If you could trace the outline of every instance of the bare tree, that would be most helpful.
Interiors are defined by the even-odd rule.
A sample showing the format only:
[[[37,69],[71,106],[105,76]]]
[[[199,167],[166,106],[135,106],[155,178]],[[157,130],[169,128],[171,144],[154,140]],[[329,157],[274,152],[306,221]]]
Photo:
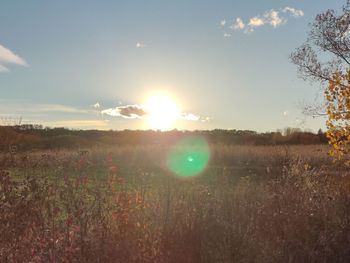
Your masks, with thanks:
[[[324,83],[332,80],[332,77],[335,72],[345,72],[350,66],[350,0],[347,0],[346,4],[344,5],[340,14],[335,11],[330,9],[316,16],[315,21],[310,25],[311,27],[308,37],[305,43],[291,54],[291,59],[293,63],[297,65],[299,74],[306,80],[309,80]]]
[[[0,126],[20,126],[22,123],[22,116],[16,117],[12,117],[8,116],[10,117],[1,117],[0,120]]]
[[[308,37],[303,45],[296,49],[290,56],[293,63],[297,66],[300,76],[305,80],[319,83],[322,91],[325,91],[327,88],[326,84],[333,80],[335,72],[344,75],[349,70],[350,66],[350,0],[347,0],[340,13],[330,9],[316,16],[314,22],[310,24],[311,28],[309,32]],[[327,101],[319,102],[316,101],[312,103],[305,103],[302,107],[304,115],[314,117],[323,116],[327,116]],[[340,84],[347,86],[347,83]]]
[[[347,0],[339,15],[333,10],[329,10],[316,16],[315,20],[311,25],[311,29],[305,44],[304,44],[291,54],[292,62],[298,66],[298,70],[303,78],[313,81],[320,82],[324,92],[324,106],[316,110],[312,106],[303,110],[310,115],[315,116],[320,116],[324,115],[328,117],[327,124],[327,137],[333,148],[329,153],[339,160],[345,160],[345,164],[350,165],[350,0]]]

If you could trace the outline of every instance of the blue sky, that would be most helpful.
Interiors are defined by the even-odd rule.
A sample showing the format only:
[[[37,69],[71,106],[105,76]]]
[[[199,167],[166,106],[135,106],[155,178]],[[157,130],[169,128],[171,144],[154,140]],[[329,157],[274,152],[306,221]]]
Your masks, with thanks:
[[[221,128],[248,129],[260,131],[271,131],[289,126],[316,129],[324,126],[325,119],[306,119],[300,112],[300,102],[314,100],[320,88],[298,78],[295,66],[289,60],[289,54],[306,39],[309,24],[315,15],[329,8],[340,9],[344,1],[299,0],[289,1],[264,0],[228,1],[190,0],[164,1],[158,0],[139,1],[85,0],[35,1],[3,0],[0,5],[0,52],[0,119],[21,116],[25,122],[54,126],[64,126],[73,128],[122,129],[138,129],[149,128],[144,118],[125,118],[121,114],[112,116],[100,113],[110,108],[120,112],[120,108],[135,104],[141,108],[147,97],[164,93],[174,99],[184,114],[199,117],[179,119],[174,127],[181,129],[206,129]],[[264,25],[254,27],[248,23],[255,17],[262,18]],[[229,28],[238,18],[242,20],[244,28]],[[287,6],[303,13],[294,13],[285,10]],[[272,19],[271,9],[278,13],[277,19]],[[98,101],[99,107],[93,107]]]

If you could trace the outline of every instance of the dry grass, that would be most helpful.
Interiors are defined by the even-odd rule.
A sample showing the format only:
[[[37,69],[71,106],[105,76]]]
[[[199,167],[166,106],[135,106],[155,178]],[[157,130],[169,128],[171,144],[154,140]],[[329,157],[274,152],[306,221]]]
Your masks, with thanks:
[[[324,146],[293,146],[289,147],[259,146],[213,146],[210,162],[207,169],[198,177],[185,180],[176,178],[165,167],[166,147],[143,147],[139,146],[74,152],[70,151],[20,153],[12,155],[4,154],[0,159],[2,169],[0,184],[0,262],[348,262],[350,258],[349,244],[350,240],[350,181],[345,168],[332,163],[327,154],[328,148]]]

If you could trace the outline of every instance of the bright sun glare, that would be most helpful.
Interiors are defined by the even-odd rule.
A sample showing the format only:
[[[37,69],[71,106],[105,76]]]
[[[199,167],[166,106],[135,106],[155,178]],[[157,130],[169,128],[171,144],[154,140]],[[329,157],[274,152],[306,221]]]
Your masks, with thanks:
[[[180,112],[174,100],[167,96],[160,95],[158,96],[153,96],[149,97],[146,103],[146,110],[148,114],[148,122],[151,129],[160,130],[169,130],[174,128],[177,120],[179,116]]]

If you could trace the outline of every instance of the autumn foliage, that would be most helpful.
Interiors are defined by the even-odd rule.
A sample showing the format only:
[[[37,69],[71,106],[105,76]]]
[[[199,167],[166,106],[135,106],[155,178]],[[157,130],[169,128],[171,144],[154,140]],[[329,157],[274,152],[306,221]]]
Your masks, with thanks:
[[[327,134],[328,139],[329,137],[329,142],[333,147],[330,154],[338,159],[342,159],[344,158],[348,165],[350,160],[348,154],[349,154],[350,132],[350,70],[346,74],[342,74],[339,72],[335,73],[333,77],[329,82],[328,88],[325,91],[325,96],[327,103],[327,117],[328,115],[327,126],[328,129]]]

